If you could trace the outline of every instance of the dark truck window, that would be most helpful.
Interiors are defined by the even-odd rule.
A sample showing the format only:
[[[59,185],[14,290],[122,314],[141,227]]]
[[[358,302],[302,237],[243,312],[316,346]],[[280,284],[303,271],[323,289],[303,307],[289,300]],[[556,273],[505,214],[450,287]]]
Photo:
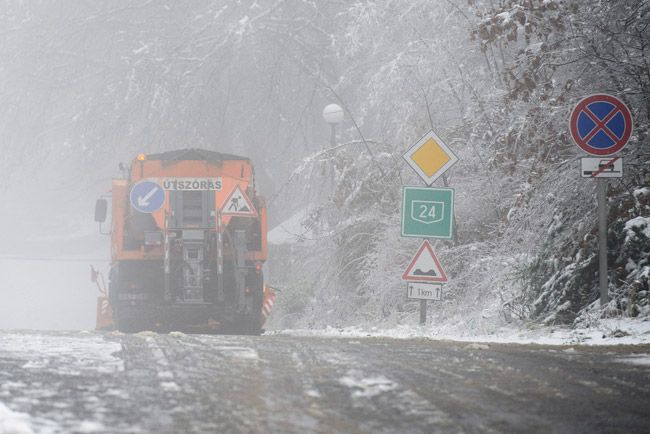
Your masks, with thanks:
[[[182,191],[183,196],[182,200],[183,208],[183,226],[203,226],[204,211],[203,202],[203,191]]]

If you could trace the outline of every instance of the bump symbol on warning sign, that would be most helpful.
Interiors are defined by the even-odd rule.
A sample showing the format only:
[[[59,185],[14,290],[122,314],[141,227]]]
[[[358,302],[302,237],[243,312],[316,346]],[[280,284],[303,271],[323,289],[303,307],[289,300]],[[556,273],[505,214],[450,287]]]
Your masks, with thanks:
[[[448,281],[447,277],[442,267],[429,242],[425,240],[422,244],[401,278],[406,281],[417,281],[436,282],[443,283]]]
[[[248,196],[242,191],[237,184],[224,203],[220,213],[225,216],[233,216],[256,217],[257,215],[256,210]]]

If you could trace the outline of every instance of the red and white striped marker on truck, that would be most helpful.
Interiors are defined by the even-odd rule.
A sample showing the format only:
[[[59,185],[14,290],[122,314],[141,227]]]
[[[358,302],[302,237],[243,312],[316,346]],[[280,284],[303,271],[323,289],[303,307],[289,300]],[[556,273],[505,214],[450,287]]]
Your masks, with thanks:
[[[271,312],[272,308],[274,304],[276,295],[272,288],[268,286],[264,286],[263,295],[264,293],[264,300],[262,306],[262,324],[264,324],[268,318]]]

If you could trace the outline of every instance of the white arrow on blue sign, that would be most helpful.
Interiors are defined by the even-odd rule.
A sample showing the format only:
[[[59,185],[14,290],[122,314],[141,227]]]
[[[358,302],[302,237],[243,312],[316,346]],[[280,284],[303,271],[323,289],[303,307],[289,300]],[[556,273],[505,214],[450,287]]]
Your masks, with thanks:
[[[163,205],[165,201],[165,192],[161,186],[161,185],[153,181],[146,180],[139,182],[132,187],[130,194],[130,201],[133,208],[138,211],[144,213],[152,213],[160,209]]]

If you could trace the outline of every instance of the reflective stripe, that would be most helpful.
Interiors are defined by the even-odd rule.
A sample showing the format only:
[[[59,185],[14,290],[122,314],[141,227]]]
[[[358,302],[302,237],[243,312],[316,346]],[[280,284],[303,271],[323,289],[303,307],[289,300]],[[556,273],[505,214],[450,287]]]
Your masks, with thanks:
[[[109,301],[107,300],[103,300],[101,304],[101,311],[102,315],[103,315],[107,314],[109,306]]]

